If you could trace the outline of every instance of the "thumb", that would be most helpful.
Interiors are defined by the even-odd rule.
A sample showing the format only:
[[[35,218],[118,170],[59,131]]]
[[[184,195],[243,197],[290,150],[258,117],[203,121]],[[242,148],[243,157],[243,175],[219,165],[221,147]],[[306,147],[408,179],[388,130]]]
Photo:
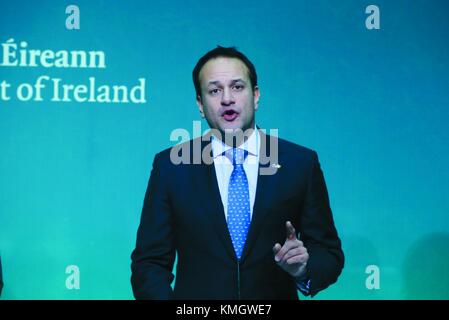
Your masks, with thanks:
[[[281,249],[283,247],[278,243],[276,243],[273,248],[273,252],[275,256]]]

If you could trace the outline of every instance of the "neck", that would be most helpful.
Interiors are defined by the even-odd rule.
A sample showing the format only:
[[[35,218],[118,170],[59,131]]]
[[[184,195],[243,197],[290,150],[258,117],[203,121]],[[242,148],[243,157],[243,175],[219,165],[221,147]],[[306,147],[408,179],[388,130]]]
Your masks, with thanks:
[[[240,147],[240,146],[248,140],[250,136],[254,133],[255,127],[253,126],[243,131],[240,129],[219,130],[218,134],[214,133],[214,136],[220,140],[225,144],[231,147],[236,148]]]

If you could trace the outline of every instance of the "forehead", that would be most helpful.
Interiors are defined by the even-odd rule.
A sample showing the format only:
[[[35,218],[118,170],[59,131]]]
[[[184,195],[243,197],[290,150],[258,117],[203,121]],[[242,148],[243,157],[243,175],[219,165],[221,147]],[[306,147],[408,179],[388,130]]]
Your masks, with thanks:
[[[240,60],[236,58],[219,57],[210,60],[204,65],[199,74],[200,83],[201,82],[206,84],[211,81],[225,81],[234,79],[238,78],[249,81],[249,71],[245,64]]]

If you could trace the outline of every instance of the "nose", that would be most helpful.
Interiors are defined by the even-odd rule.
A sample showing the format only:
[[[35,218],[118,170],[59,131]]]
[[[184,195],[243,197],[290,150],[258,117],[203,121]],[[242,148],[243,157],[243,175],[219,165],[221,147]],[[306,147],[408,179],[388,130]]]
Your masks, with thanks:
[[[229,88],[225,88],[223,91],[221,102],[221,103],[223,106],[227,106],[231,105],[235,103],[235,100],[230,89]]]

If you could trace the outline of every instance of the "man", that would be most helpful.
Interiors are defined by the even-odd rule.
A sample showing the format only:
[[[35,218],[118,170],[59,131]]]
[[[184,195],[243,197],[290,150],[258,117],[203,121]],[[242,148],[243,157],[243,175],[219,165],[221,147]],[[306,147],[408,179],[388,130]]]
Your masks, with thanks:
[[[155,157],[144,202],[135,250],[132,254],[132,286],[136,299],[298,299],[298,288],[303,294],[313,296],[336,281],[343,267],[344,259],[340,240],[334,225],[324,178],[315,152],[287,141],[266,135],[255,126],[255,113],[259,105],[260,92],[255,68],[245,55],[233,48],[216,47],[199,60],[192,73],[200,115],[206,119],[213,132],[208,138],[202,137],[160,152]],[[172,271],[176,252],[178,256],[174,289],[170,286],[174,278]],[[268,149],[277,162],[264,160]],[[198,164],[193,159],[200,154],[203,160]],[[179,162],[179,156],[188,161]],[[273,168],[274,172],[262,171]]]

